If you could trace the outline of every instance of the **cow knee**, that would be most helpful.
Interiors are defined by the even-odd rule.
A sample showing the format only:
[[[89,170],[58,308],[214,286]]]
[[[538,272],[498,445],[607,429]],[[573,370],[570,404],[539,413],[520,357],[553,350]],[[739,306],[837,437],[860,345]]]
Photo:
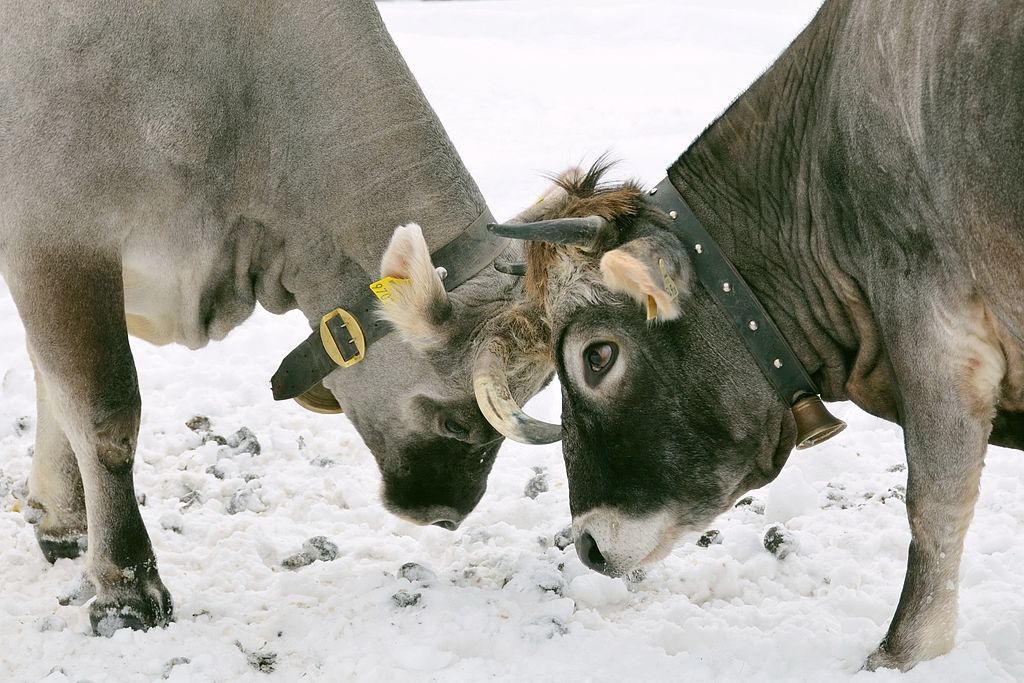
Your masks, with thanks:
[[[111,474],[121,474],[130,473],[133,466],[136,443],[139,427],[141,403],[136,393],[131,399],[116,406],[105,406],[98,413],[94,422],[95,432],[95,448],[98,460]]]

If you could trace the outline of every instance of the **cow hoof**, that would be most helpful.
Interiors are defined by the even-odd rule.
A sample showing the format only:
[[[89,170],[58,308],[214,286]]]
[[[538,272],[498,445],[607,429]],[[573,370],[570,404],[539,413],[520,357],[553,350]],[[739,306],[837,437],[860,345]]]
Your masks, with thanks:
[[[900,657],[888,651],[883,643],[868,657],[861,670],[874,671],[881,669],[894,669],[906,672],[917,663],[907,658]]]
[[[171,596],[157,577],[139,587],[141,592],[128,595],[122,590],[114,590],[116,597],[109,599],[98,598],[90,607],[90,621],[95,635],[110,637],[118,630],[126,628],[144,631],[154,627],[164,627],[173,620],[173,609]]]
[[[87,536],[83,533],[72,533],[57,535],[36,532],[37,542],[46,560],[52,564],[63,558],[74,559],[84,554],[87,548]]]

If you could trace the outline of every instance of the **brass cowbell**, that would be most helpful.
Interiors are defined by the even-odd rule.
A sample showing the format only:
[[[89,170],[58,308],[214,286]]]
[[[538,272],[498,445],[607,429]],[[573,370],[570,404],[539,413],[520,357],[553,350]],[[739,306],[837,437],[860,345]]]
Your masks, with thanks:
[[[827,440],[841,432],[847,427],[846,423],[838,419],[830,413],[817,395],[808,395],[799,399],[791,408],[797,429],[796,449],[805,449],[815,446]]]
[[[332,393],[324,387],[322,383],[318,382],[309,389],[293,399],[304,408],[313,412],[324,414],[338,414],[344,412]]]

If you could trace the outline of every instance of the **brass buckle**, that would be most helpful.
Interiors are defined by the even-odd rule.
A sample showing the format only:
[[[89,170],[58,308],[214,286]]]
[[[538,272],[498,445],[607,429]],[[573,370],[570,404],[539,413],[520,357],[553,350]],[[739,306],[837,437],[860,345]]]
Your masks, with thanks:
[[[320,334],[322,345],[329,356],[338,366],[347,368],[358,363],[364,359],[366,346],[364,336],[358,321],[351,313],[344,309],[338,308],[324,315],[320,324]]]

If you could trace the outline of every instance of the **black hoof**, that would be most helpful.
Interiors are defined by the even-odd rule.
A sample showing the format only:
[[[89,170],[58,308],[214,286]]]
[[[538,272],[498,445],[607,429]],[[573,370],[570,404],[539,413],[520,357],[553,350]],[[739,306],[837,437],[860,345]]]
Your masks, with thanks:
[[[94,634],[110,638],[117,630],[125,628],[144,631],[154,627],[164,627],[173,620],[173,608],[170,594],[157,578],[141,588],[142,594],[125,595],[123,590],[115,591],[123,594],[119,599],[97,599],[90,608],[90,620]]]
[[[46,560],[52,564],[63,558],[74,559],[84,554],[87,548],[87,537],[83,535],[68,535],[60,537],[53,537],[37,535],[37,542]]]

